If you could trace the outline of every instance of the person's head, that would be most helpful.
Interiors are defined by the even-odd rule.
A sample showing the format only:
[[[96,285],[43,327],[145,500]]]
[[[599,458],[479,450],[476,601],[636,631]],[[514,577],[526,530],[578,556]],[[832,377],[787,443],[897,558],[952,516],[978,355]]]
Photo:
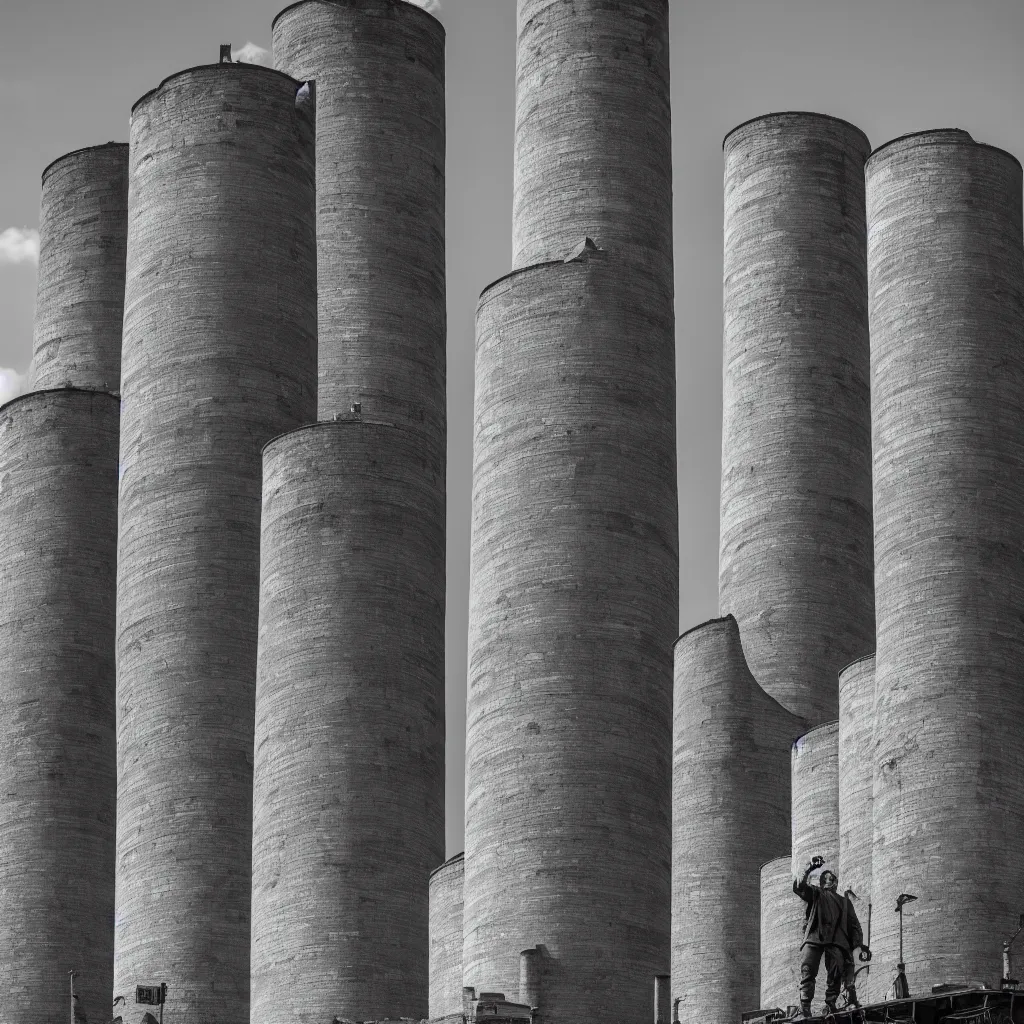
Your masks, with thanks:
[[[820,879],[820,887],[824,890],[837,891],[838,879],[835,873],[827,869],[822,872]]]

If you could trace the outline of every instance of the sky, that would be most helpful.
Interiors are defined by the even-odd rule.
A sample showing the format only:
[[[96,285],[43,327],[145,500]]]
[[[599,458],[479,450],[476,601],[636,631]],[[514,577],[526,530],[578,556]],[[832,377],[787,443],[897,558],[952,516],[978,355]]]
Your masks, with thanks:
[[[721,421],[722,137],[738,123],[771,111],[810,110],[842,117],[864,129],[875,147],[905,132],[957,126],[1024,159],[1024,0],[671,0],[681,584],[680,629],[717,615],[717,562]],[[220,42],[270,48],[271,21],[285,0],[51,0],[46,5],[5,0],[0,10],[0,397],[17,389],[30,361],[40,173],[51,160],[76,148],[127,138],[130,106],[144,93],[180,68],[216,61]],[[448,142],[447,173],[449,456],[447,691],[448,732],[447,839],[449,855],[462,850],[466,653],[468,598],[474,311],[479,291],[511,268],[511,206],[514,112],[515,0],[424,0],[447,30]]]

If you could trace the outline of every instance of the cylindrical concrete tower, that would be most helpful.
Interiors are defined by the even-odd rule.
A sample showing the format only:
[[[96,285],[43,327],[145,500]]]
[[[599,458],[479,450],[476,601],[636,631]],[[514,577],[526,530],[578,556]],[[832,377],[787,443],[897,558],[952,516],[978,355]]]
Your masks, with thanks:
[[[676,631],[678,586],[673,318],[659,284],[616,253],[587,249],[573,262],[544,264],[511,274],[484,291],[478,311],[466,790],[465,984],[489,991],[517,991],[521,949],[546,946],[541,1011],[545,1022],[641,1020],[651,1013],[651,979],[669,966],[672,644]]]
[[[432,15],[405,0],[301,0],[278,14],[273,27],[275,66],[299,79],[316,81],[319,316],[319,418],[327,419],[360,403],[363,415],[408,425],[420,432],[433,451],[429,457],[445,459],[446,417],[445,372],[446,319],[445,292],[445,134],[444,29]]]
[[[276,439],[264,451],[259,633],[253,802],[252,1023],[268,1024],[425,1017],[428,1004],[428,891],[430,872],[444,853],[444,650],[445,560],[440,459],[430,457],[415,431],[354,418],[310,426]]]
[[[839,722],[831,722],[812,730],[799,738],[792,747],[792,875],[801,877],[813,855],[824,857],[824,866],[838,875],[839,857]],[[841,889],[845,887],[844,879],[839,875]]]
[[[622,254],[672,294],[672,186],[668,0],[575,0],[571,3],[542,0],[518,0],[518,26],[514,198],[513,261],[516,268],[564,257],[584,236],[592,237],[598,246]]]
[[[735,128],[725,139],[724,368],[720,566],[720,608],[737,617],[750,670],[767,692],[815,726],[838,716],[837,673],[843,666],[874,649],[869,373],[863,164],[870,148],[863,133],[845,122],[815,113],[771,114]]]
[[[520,969],[518,999],[520,1004],[535,1008],[539,1007],[543,998],[543,983],[544,965],[543,950],[535,947],[520,951]]]
[[[758,938],[759,868],[763,862],[790,850],[790,749],[807,726],[762,690],[747,668],[736,619],[730,616],[709,622],[681,636],[675,647],[673,798],[672,947],[673,997],[680,998],[679,1019],[687,1024],[734,1020],[759,1005],[760,952]]]
[[[760,1008],[780,1007],[784,1009],[799,1002],[800,952],[805,921],[805,904],[793,891],[793,877],[791,869],[791,858],[788,854],[762,865],[760,872]],[[819,991],[824,992],[824,985],[819,983]]]
[[[4,580],[0,593],[0,950],[0,1020],[36,1024],[68,1019],[68,972],[74,970],[80,1007],[91,1020],[109,1020],[112,982],[116,773],[114,636],[119,401],[111,394],[63,389],[26,394],[0,408],[0,569]]]
[[[838,874],[841,892],[851,888],[857,896],[854,905],[866,930],[868,908],[872,903],[872,795],[875,655],[868,655],[844,669],[839,678],[840,710],[838,752],[839,856]]]
[[[460,853],[447,861],[431,874],[429,888],[429,941],[430,955],[429,1018],[436,1018],[462,1013],[462,986],[464,854]]]
[[[654,1024],[671,1024],[671,975],[656,975],[654,981]]]
[[[879,149],[867,163],[873,400],[875,546],[878,622],[873,810],[875,923],[872,946],[884,964],[895,963],[898,953],[896,897],[903,892],[919,897],[904,913],[905,960],[911,993],[944,981],[999,982],[1002,940],[1012,935],[1024,905],[1024,733],[1019,718],[1024,699],[1024,262],[1021,166],[1010,154],[974,142],[966,132],[946,130],[903,137]]]
[[[287,75],[255,65],[227,63],[195,68],[171,77],[134,105],[131,123],[131,173],[123,359],[118,558],[118,841],[114,995],[132,1001],[136,984],[168,983],[168,1015],[183,1024],[247,1020],[249,1009],[252,772],[257,640],[262,444],[315,416],[316,356],[314,125],[306,94]]]
[[[125,282],[129,146],[124,143],[110,143],[65,154],[43,171],[40,222],[40,247],[33,352],[33,387],[39,389],[71,386],[115,392],[120,390],[121,345]]]

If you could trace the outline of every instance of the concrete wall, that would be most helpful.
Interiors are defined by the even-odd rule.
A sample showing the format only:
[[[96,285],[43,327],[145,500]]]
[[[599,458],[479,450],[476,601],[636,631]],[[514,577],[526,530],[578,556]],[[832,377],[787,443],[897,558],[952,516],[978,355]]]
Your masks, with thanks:
[[[799,738],[792,747],[792,874],[797,877],[801,876],[812,856],[821,855],[824,859],[824,866],[838,874],[839,856],[839,789],[838,784],[839,722],[832,722],[814,729]]]
[[[128,144],[110,143],[69,153],[50,164],[43,172],[40,218],[40,244],[33,351],[32,383],[35,390],[70,386],[119,392],[127,225],[128,179]]]
[[[421,432],[433,458],[445,458],[446,407],[445,400],[445,150],[444,29],[432,15],[403,0],[304,0],[285,9],[274,22],[273,42],[275,65],[298,79],[316,79],[319,318],[319,417],[326,420],[360,402],[363,415],[403,423]]]
[[[1024,268],[1021,165],[1006,152],[974,143],[966,132],[940,131],[901,138],[876,151],[867,164],[871,320],[878,629],[874,781],[874,894],[879,907],[872,947],[887,965],[898,958],[895,901],[901,891],[920,897],[905,912],[905,959],[912,993],[944,981],[999,982],[1001,941],[1014,933],[1024,890],[1024,735],[1018,717],[1024,702],[1024,346]]]
[[[0,1020],[36,1024],[68,1019],[68,971],[76,970],[79,1004],[90,1020],[109,1020],[113,954],[115,806],[115,573],[117,506],[118,401],[112,395],[76,390],[32,392],[0,408],[0,568],[3,578],[0,597],[0,794]]]
[[[647,1018],[651,1012],[651,978],[669,968],[672,645],[676,632],[678,574],[672,317],[655,280],[634,273],[615,253],[586,251],[576,262],[541,265],[506,277],[483,293],[478,312],[467,742],[465,984],[487,991],[517,991],[519,952],[542,943],[547,951],[541,1012],[550,1024],[587,1019],[597,1022]]]
[[[440,460],[429,458],[414,431],[386,424],[344,420],[310,426],[275,439],[264,451],[263,497],[254,782],[252,1024],[357,1020],[426,1016],[428,999],[428,879],[444,852],[444,650],[445,560]]]
[[[623,0],[612,5],[605,0],[518,0],[513,258],[515,268],[564,257],[583,236],[591,236],[598,245],[629,257],[658,279],[670,297],[672,292],[672,188],[668,0]]]
[[[262,444],[315,416],[316,358],[314,127],[308,106],[295,103],[299,84],[279,72],[253,65],[226,64],[195,68],[168,79],[133,107],[122,389],[123,398],[118,556],[118,840],[114,994],[132,998],[136,983],[168,982],[167,1017],[185,1024],[248,1018],[253,730],[257,640]]]
[[[845,668],[839,678],[840,710],[838,760],[839,837],[839,891],[852,889],[857,897],[853,902],[867,941],[868,914],[872,901],[872,811],[875,656],[870,654]],[[872,971],[870,967],[858,977],[858,990],[862,1003],[869,992]],[[880,907],[877,910],[891,912],[892,908]]]
[[[758,920],[760,864],[790,850],[790,748],[807,726],[762,691],[746,665],[736,620],[731,616],[709,622],[682,635],[675,645],[672,944],[673,997],[682,997],[678,1018],[685,1023],[738,1020],[742,1013],[759,1007],[760,954]]]
[[[803,931],[805,924],[805,904],[793,891],[793,877],[791,867],[791,855],[786,855],[762,865],[760,873],[760,948],[761,964],[760,987],[760,1006],[765,1008],[782,1007],[799,1004],[800,961]],[[818,992],[824,992],[823,983],[819,983]]]
[[[430,958],[429,1017],[433,1019],[462,1012],[463,951],[464,854],[460,853],[447,861],[431,874],[429,892],[429,928]]]
[[[738,127],[725,139],[724,366],[720,570],[720,608],[737,618],[751,672],[768,693],[815,726],[838,716],[837,674],[844,665],[874,650],[869,372],[863,163],[870,149],[866,137],[852,125],[821,114],[771,114]]]

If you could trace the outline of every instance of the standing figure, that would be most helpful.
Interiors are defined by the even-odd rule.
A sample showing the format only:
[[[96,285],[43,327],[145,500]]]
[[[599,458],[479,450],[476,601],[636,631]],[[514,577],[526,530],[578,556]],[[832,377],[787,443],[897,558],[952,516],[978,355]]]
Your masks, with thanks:
[[[810,1018],[816,979],[823,954],[826,962],[827,981],[825,1000],[827,1011],[834,1012],[841,985],[847,990],[849,1005],[857,1005],[853,951],[861,946],[866,957],[870,954],[863,942],[862,928],[849,896],[837,892],[838,878],[831,870],[822,871],[818,888],[808,884],[809,874],[823,865],[822,857],[814,857],[807,866],[801,879],[794,882],[794,891],[806,904],[799,991],[802,1017]]]

